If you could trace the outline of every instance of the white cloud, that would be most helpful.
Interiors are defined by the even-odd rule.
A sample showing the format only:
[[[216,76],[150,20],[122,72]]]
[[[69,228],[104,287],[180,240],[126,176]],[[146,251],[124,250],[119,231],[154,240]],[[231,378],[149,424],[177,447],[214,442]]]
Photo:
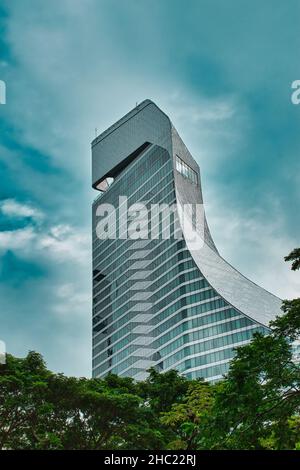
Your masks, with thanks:
[[[80,231],[77,227],[62,224],[51,228],[48,233],[41,234],[38,239],[37,249],[49,251],[59,262],[63,262],[66,260],[72,260],[79,264],[88,264],[91,257],[90,238],[85,229]]]
[[[63,284],[57,287],[52,309],[56,314],[63,315],[72,316],[74,319],[74,316],[84,316],[86,319],[91,310],[91,297],[90,292],[83,289],[78,285],[74,282],[75,283],[69,283]]]
[[[31,218],[38,220],[42,219],[44,216],[42,212],[38,209],[28,204],[21,203],[13,199],[6,199],[0,202],[0,211],[5,215],[10,217]]]
[[[42,353],[47,361],[49,369],[73,375],[90,375],[91,363],[91,343],[89,339],[91,335],[91,244],[85,228],[78,228],[69,224],[59,224],[47,227],[44,222],[19,229],[0,232],[0,257],[8,250],[12,251],[18,258],[31,262],[35,265],[37,260],[43,274],[35,278],[28,270],[28,276],[20,283],[16,284],[9,282],[13,277],[13,273],[8,273],[8,282],[0,283],[1,312],[5,312],[5,325],[1,332],[1,337],[6,340],[8,351],[14,354],[23,356],[30,348]]]
[[[10,250],[15,251],[21,258],[32,259],[36,258],[63,263],[70,261],[74,262],[79,265],[88,265],[91,257],[90,249],[90,238],[86,231],[73,226],[60,224],[49,228],[37,226],[30,226],[20,229],[5,231],[0,232],[0,251],[4,252]]]
[[[27,250],[28,248],[36,238],[36,233],[34,227],[26,227],[26,228],[8,231],[0,231],[0,250],[4,251],[11,250],[15,250],[20,251]]]
[[[221,200],[215,200],[213,204],[210,198],[210,205],[206,204],[208,211],[208,221],[214,240],[221,255],[231,264],[243,274],[272,293],[282,298],[294,298],[300,296],[300,283],[299,274],[290,270],[290,265],[284,261],[284,257],[294,248],[298,245],[298,241],[285,233],[283,222],[280,216],[281,210],[277,203],[270,204],[268,213],[259,208],[247,209],[242,212],[240,208],[225,206]]]

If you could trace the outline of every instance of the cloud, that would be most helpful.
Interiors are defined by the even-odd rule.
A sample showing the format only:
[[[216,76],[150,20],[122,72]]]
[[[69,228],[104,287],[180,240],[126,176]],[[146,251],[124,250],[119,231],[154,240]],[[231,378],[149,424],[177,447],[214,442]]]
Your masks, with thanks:
[[[72,227],[68,225],[57,225],[59,226],[52,227],[48,233],[39,238],[38,245],[38,249],[44,250],[45,249],[48,251],[60,262],[67,260],[75,261],[79,264],[86,264],[91,256],[90,249],[90,235],[84,230],[79,230],[78,227]]]
[[[0,252],[11,251],[16,251],[21,258],[29,258],[40,257],[53,260],[59,263],[63,263],[67,261],[72,261],[79,265],[86,264],[90,257],[90,237],[85,230],[79,230],[78,227],[62,224],[48,228],[37,226],[27,226],[20,229],[4,231],[0,231]]]
[[[27,250],[28,248],[36,238],[36,233],[33,227],[26,227],[26,228],[14,230],[6,231],[0,231],[0,250],[3,252],[10,250],[15,250],[19,251]]]
[[[78,285],[70,283],[66,283],[58,287],[56,294],[56,299],[54,303],[53,310],[56,313],[60,315],[70,315],[71,311],[73,317],[79,315],[79,316],[86,315],[88,309],[89,312],[91,306],[91,299],[90,292],[78,290]]]
[[[91,334],[90,327],[91,295],[90,238],[85,228],[63,223],[51,226],[46,217],[40,218],[41,210],[33,205],[27,205],[15,200],[6,202],[1,207],[3,213],[10,218],[24,217],[28,224],[21,228],[0,231],[0,275],[1,321],[1,337],[5,339],[8,351],[18,355],[24,355],[28,349],[36,349],[44,355],[52,369],[66,372],[73,375],[89,375],[91,349],[86,345]],[[34,215],[38,220],[37,224]]]
[[[299,280],[297,274],[290,270],[290,265],[284,261],[284,257],[298,245],[297,237],[286,233],[284,221],[281,216],[282,209],[275,201],[269,204],[268,210],[261,208],[249,208],[245,211],[236,205],[225,205],[220,198],[207,205],[208,218],[212,234],[220,253],[224,258],[244,275],[259,285],[281,298],[295,298],[299,296]]]
[[[31,206],[17,201],[13,199],[7,199],[0,202],[0,211],[5,215],[11,217],[19,217],[32,218],[36,220],[42,219],[45,215],[40,210]]]

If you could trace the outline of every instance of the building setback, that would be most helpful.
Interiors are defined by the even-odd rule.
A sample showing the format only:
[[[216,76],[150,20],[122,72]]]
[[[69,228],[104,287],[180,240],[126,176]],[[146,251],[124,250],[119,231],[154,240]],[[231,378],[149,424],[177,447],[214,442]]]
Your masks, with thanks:
[[[99,239],[95,230],[100,219],[98,207],[104,204],[110,204],[117,208],[117,217],[124,213],[124,207],[142,202],[148,206],[164,203],[178,208],[203,203],[199,167],[184,144],[170,120],[152,101],[146,100],[92,141],[92,186],[101,192],[93,204],[93,377],[102,377],[110,373],[142,380],[147,376],[147,371],[151,366],[160,371],[175,369],[189,378],[201,377],[209,381],[218,380],[227,372],[230,359],[234,356],[234,347],[248,343],[255,332],[267,333],[270,320],[280,313],[281,300],[247,279],[221,257],[212,239],[204,213],[197,227],[198,240],[197,245],[187,234],[181,213],[175,210],[171,224],[171,237],[163,237],[163,213],[158,223],[159,236],[137,239],[126,238],[120,228],[115,239]],[[153,230],[155,224],[152,220],[149,224]],[[128,222],[122,219],[123,229]],[[177,236],[182,229],[183,239]]]

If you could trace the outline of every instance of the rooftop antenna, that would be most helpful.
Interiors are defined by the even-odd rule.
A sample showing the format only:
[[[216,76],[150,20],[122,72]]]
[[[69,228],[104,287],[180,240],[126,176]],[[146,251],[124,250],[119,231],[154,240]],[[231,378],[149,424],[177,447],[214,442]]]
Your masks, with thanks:
[[[95,127],[95,137],[97,137],[98,131],[97,127],[96,129]]]
[[[138,102],[136,102],[136,107],[138,107]]]

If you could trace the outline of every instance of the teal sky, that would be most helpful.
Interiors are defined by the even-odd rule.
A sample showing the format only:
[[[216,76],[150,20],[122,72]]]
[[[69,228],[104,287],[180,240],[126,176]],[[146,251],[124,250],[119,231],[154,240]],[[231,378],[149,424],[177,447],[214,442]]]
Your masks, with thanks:
[[[253,280],[283,298],[299,296],[299,279],[283,261],[283,256],[300,244],[300,157],[300,107],[291,103],[291,83],[300,77],[300,0],[259,0],[66,0],[2,0],[0,10],[0,79],[7,83],[7,104],[0,107],[0,339],[5,341],[8,351],[21,356],[33,349],[41,352],[52,369],[70,374],[91,375],[91,202],[95,194],[91,189],[90,144],[97,128],[99,133],[144,99],[151,98],[168,114],[201,168],[203,190],[209,225],[220,252],[228,261]]]

